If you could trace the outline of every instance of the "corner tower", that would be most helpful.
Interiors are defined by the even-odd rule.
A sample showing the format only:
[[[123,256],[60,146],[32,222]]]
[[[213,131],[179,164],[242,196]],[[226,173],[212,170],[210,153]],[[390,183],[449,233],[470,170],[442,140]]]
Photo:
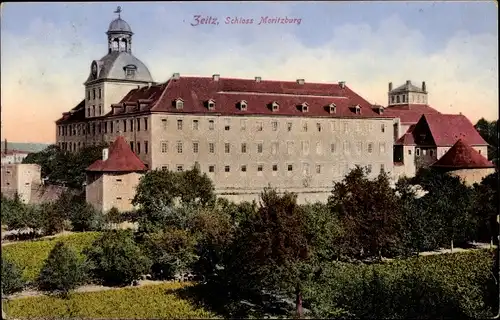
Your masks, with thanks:
[[[388,98],[388,106],[407,105],[417,104],[422,105],[428,105],[428,94],[425,82],[422,82],[422,86],[420,87],[413,85],[410,80],[407,80],[405,84],[393,89],[392,82],[389,83]]]
[[[130,90],[153,83],[152,77],[148,69],[143,62],[142,62],[132,54],[132,41],[133,33],[129,24],[121,18],[121,7],[117,7],[115,12],[119,16],[111,22],[107,31],[108,53],[101,59],[92,61],[90,68],[90,73],[85,83],[85,118],[101,117],[111,111],[111,105],[119,102]]]

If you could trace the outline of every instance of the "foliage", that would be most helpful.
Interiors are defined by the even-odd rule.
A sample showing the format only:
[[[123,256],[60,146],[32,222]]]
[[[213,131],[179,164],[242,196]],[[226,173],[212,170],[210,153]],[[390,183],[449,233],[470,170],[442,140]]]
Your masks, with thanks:
[[[98,211],[90,204],[82,201],[83,202],[75,202],[72,207],[70,213],[70,219],[72,227],[74,231],[101,231],[104,224],[104,215]]]
[[[479,221],[478,234],[478,240],[489,242],[492,236],[497,244],[499,239],[495,239],[498,232],[498,226],[497,219],[499,198],[498,171],[496,171],[483,179],[481,183],[474,185],[475,197],[475,209],[474,211],[477,215]]]
[[[174,205],[174,200],[179,199],[181,203],[185,204],[189,206],[196,205],[205,206],[213,204],[215,200],[214,187],[212,182],[205,173],[202,174],[197,166],[188,171],[178,172],[174,172],[167,170],[153,170],[148,172],[141,178],[136,190],[136,194],[132,203],[135,205],[140,205],[145,215],[149,216],[166,207],[170,207]],[[156,222],[155,217],[151,217],[151,222]]]
[[[498,149],[499,145],[498,136],[498,124],[497,120],[495,120],[490,122],[482,118],[476,123],[475,127],[481,136],[488,144],[488,160],[494,160],[498,165]]]
[[[6,258],[2,256],[2,269],[1,286],[2,294],[9,295],[23,290],[24,285],[24,281],[22,279],[22,274],[18,267],[17,267],[15,263]]]
[[[337,212],[345,232],[342,242],[344,254],[354,257],[370,257],[391,256],[391,251],[400,239],[400,216],[398,198],[390,185],[387,173],[381,172],[377,178],[373,180],[368,179],[366,170],[360,167],[356,167],[340,182],[335,183],[332,193],[328,200],[328,204],[332,212]]]
[[[34,297],[13,300],[7,302],[7,309],[11,317],[20,318],[125,318],[163,318],[168,319],[219,318],[214,314],[194,305],[179,297],[177,293],[182,288],[192,284],[176,283],[168,283],[159,285],[152,285],[141,287],[110,290],[97,292],[79,293],[71,293],[68,300],[50,296]]]
[[[481,317],[491,316],[491,310],[483,302],[482,298],[486,288],[485,283],[492,280],[490,271],[492,258],[491,251],[483,250],[474,252],[447,254],[406,259],[371,265],[333,262],[324,264],[321,276],[315,281],[309,281],[305,287],[305,298],[316,317],[379,318],[438,318]]]
[[[83,190],[84,184],[86,178],[85,169],[94,162],[102,157],[102,149],[108,147],[107,143],[103,143],[95,146],[87,146],[78,151],[73,153],[61,150],[58,146],[52,145],[37,153],[30,153],[23,161],[23,163],[29,163],[41,165],[41,171],[42,177],[47,179],[46,183],[57,185],[63,185],[74,189]]]
[[[46,260],[38,278],[37,281],[38,288],[43,291],[48,291],[60,294],[64,297],[67,297],[69,291],[74,289],[80,284],[84,283],[86,270],[85,270],[83,262],[74,249],[64,244],[64,242],[57,242]]]
[[[151,265],[151,261],[143,253],[134,241],[132,234],[129,230],[112,230],[104,233],[97,239],[94,242],[91,247],[84,251],[90,262],[90,269],[92,274],[96,280],[100,280],[106,284],[113,285],[128,285],[134,280],[138,280],[140,277],[148,272]]]
[[[98,237],[99,233],[95,232],[86,232],[84,233],[77,233],[69,235],[59,236],[55,238],[19,243],[13,243],[8,245],[2,246],[2,256],[7,258],[14,262],[18,266],[23,269],[23,279],[26,281],[34,281],[39,274],[43,266],[44,262],[47,258],[57,242],[61,241],[75,249],[79,255],[86,248],[91,246],[94,240]]]
[[[145,247],[149,257],[153,261],[152,272],[155,277],[161,279],[173,278],[176,274],[182,274],[188,272],[193,263],[198,259],[195,253],[196,238],[188,231],[169,227],[163,230],[146,236]]]

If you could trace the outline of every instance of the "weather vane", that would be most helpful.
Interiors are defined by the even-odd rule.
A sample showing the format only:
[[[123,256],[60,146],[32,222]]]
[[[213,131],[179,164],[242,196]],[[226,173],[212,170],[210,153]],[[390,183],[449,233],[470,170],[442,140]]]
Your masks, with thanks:
[[[113,12],[118,14],[118,18],[121,18],[120,14],[122,11],[120,6],[118,6],[116,10]]]

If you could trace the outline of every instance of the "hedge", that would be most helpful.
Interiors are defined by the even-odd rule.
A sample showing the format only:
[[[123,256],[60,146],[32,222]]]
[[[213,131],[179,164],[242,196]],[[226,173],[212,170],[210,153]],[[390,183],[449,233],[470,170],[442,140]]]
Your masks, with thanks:
[[[48,256],[50,252],[57,242],[61,241],[71,246],[80,254],[84,248],[89,247],[98,236],[100,232],[84,232],[61,236],[60,236],[49,239],[30,241],[2,246],[2,254],[14,262],[23,270],[23,279],[26,281],[33,281],[37,278],[45,260]]]
[[[145,318],[218,318],[216,315],[201,308],[194,306],[188,301],[183,299],[176,295],[176,291],[190,284],[177,282],[158,285],[149,285],[142,287],[115,289],[97,292],[77,293],[72,293],[68,300],[51,296],[47,296],[15,299],[7,302],[6,311],[10,317],[21,318],[47,317],[54,318]]]

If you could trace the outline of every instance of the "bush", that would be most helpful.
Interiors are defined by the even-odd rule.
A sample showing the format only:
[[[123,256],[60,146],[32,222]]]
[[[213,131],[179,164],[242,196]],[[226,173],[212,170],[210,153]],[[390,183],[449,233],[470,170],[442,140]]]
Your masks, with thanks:
[[[50,253],[40,273],[37,283],[40,290],[44,291],[48,291],[61,294],[62,296],[66,297],[70,290],[72,290],[84,282],[85,276],[85,270],[81,261],[74,250],[62,242],[58,242]]]
[[[104,221],[104,217],[101,213],[96,210],[89,204],[84,202],[85,203],[78,203],[74,205],[71,211],[70,218],[71,223],[74,231],[98,231],[102,230],[103,225]]]
[[[96,232],[86,232],[84,233],[78,233],[69,235],[59,236],[55,239],[47,239],[36,241],[8,244],[10,245],[2,247],[2,256],[8,258],[23,269],[23,280],[28,281],[34,281],[38,276],[43,266],[44,262],[47,258],[57,242],[61,241],[75,249],[80,256],[84,248],[91,246],[93,241],[100,235]]]
[[[151,261],[143,253],[139,247],[135,243],[131,232],[127,230],[113,230],[105,233],[93,243],[92,247],[85,251],[90,261],[90,266],[93,276],[98,280],[110,285],[128,285],[134,280],[138,280],[140,276],[148,272],[151,265]]]
[[[15,263],[3,257],[2,258],[2,273],[1,282],[2,294],[9,295],[23,290],[24,284],[21,272],[18,268]]]

